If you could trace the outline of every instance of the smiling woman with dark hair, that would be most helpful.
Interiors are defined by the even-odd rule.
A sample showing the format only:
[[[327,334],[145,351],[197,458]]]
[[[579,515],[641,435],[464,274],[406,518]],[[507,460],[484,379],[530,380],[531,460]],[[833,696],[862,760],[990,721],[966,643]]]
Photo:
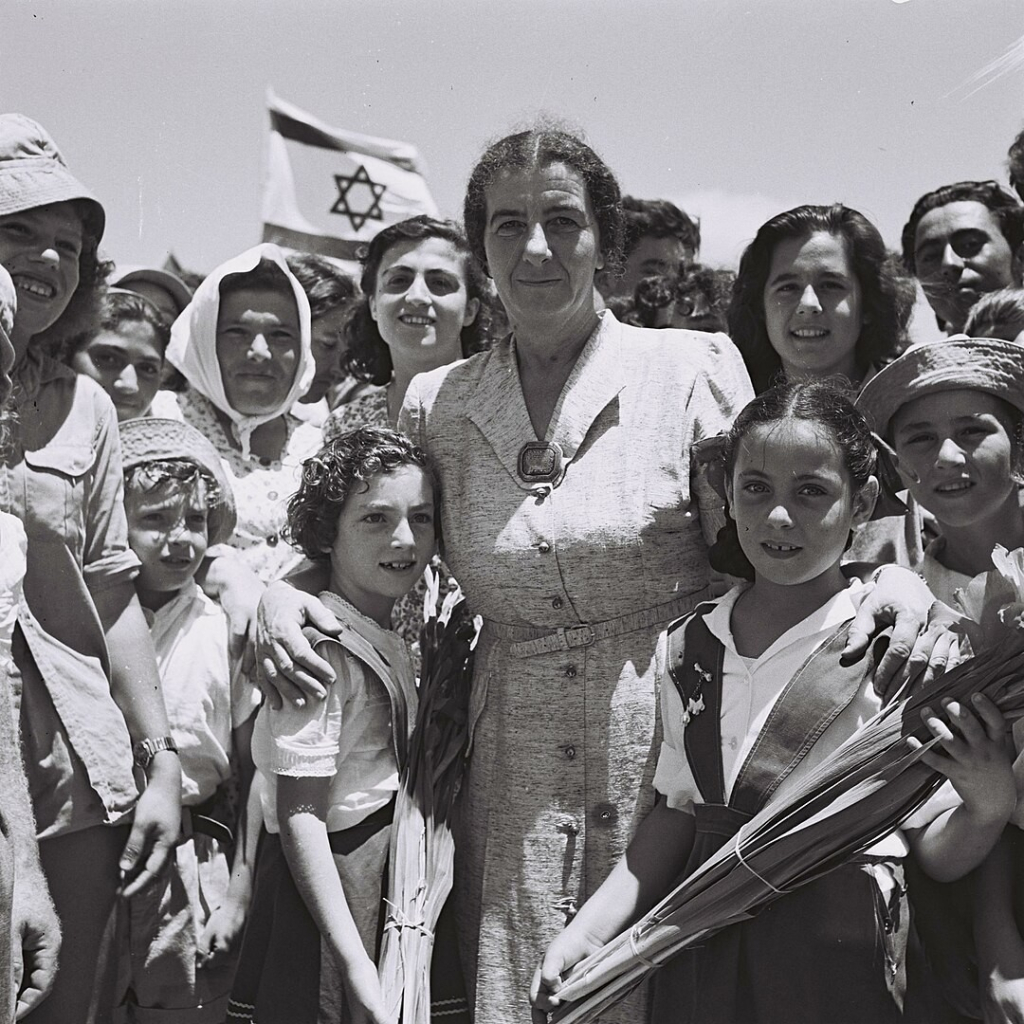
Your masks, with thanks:
[[[454,222],[421,215],[385,227],[369,243],[363,258],[360,284],[363,294],[352,309],[344,331],[347,348],[342,368],[357,380],[378,386],[335,411],[323,428],[327,441],[359,425],[394,426],[409,382],[415,374],[439,367],[483,350],[487,344],[486,281],[461,229]]]
[[[623,848],[648,803],[655,707],[651,657],[657,628],[704,596],[709,578],[705,541],[689,488],[689,445],[724,428],[751,392],[738,354],[726,337],[628,328],[595,308],[595,273],[620,260],[622,227],[616,178],[588,145],[565,132],[540,129],[504,138],[486,151],[470,178],[465,213],[470,248],[485,261],[514,332],[487,352],[411,378],[400,423],[436,464],[441,484],[445,558],[485,625],[477,651],[470,719],[474,750],[457,827],[455,900],[461,957],[477,1024],[504,1023],[526,994],[537,949],[555,934]],[[640,1022],[644,1011],[636,1002],[620,1019]]]
[[[729,334],[743,356],[757,393],[767,389],[781,372],[790,377],[844,376],[856,391],[871,368],[894,358],[906,342],[901,316],[897,273],[877,228],[859,212],[840,204],[829,206],[803,206],[778,214],[762,225],[741,259],[728,312]]]
[[[454,222],[421,215],[385,227],[369,243],[362,261],[361,298],[353,307],[345,328],[346,354],[342,368],[358,381],[376,386],[337,408],[323,424],[325,442],[363,426],[395,428],[406,391],[414,375],[452,363],[482,350],[488,342],[489,314],[486,279],[460,227]],[[426,589],[423,580],[396,602],[392,618],[394,630],[410,644],[418,644]],[[438,566],[446,580],[449,571]]]

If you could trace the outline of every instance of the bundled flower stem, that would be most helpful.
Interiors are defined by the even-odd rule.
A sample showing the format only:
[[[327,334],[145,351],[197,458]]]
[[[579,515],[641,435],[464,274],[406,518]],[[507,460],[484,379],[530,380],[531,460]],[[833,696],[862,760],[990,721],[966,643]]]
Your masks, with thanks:
[[[464,772],[468,741],[468,713],[474,650],[479,626],[469,614],[458,587],[448,592],[438,613],[440,583],[437,574],[427,569],[428,586],[421,637],[422,665],[417,722],[410,740],[408,760],[402,771],[391,837],[389,868],[389,905],[381,951],[379,975],[389,1018],[407,1024],[428,1024],[430,1017],[430,969],[434,930],[452,886],[454,847],[449,821]]]
[[[563,1003],[551,1018],[560,1024],[585,1024],[619,1001],[656,966],[706,936],[752,916],[786,892],[826,874],[892,832],[939,787],[945,778],[920,760],[922,752],[937,743],[920,718],[921,709],[929,705],[938,712],[945,697],[963,701],[976,692],[989,696],[1009,720],[1024,715],[1024,633],[1011,633],[981,655],[959,665],[920,690],[890,702],[785,796],[770,802],[728,842],[628,930],[576,965],[567,975],[557,995]],[[924,743],[922,750],[911,750],[905,738],[912,735]]]

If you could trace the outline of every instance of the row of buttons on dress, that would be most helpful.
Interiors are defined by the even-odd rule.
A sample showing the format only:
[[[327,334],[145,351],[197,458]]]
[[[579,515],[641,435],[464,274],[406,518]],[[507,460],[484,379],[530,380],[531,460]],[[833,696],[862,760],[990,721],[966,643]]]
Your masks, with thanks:
[[[542,540],[537,545],[538,552],[542,554],[547,554],[552,551],[552,547],[549,542]],[[564,606],[564,600],[559,596],[555,596],[551,602],[552,608],[558,610]]]
[[[614,804],[606,801],[595,805],[591,813],[594,825],[607,826],[615,823],[618,818],[618,811]],[[571,816],[567,816],[560,819],[555,825],[556,830],[568,836],[577,836],[580,831],[580,824],[577,818]]]

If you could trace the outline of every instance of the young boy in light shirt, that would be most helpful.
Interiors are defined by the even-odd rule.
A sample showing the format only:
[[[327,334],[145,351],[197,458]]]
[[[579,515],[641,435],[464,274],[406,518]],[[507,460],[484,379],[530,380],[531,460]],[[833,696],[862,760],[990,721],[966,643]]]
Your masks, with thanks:
[[[120,423],[129,543],[142,564],[135,588],[150,623],[171,731],[182,761],[183,835],[168,877],[125,901],[121,989],[124,1020],[143,1022],[153,1020],[212,1024],[223,1020],[235,969],[235,956],[249,902],[254,845],[246,834],[244,811],[236,829],[226,805],[245,806],[252,775],[250,740],[259,694],[229,658],[227,619],[222,609],[202,592],[193,578],[209,546],[229,538],[236,520],[233,495],[216,450],[197,430],[180,421],[142,418]]]

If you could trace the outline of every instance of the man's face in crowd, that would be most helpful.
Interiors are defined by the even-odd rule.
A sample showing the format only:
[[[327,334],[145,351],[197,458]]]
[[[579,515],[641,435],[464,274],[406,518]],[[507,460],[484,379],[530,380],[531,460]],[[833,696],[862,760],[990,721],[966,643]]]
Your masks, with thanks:
[[[982,203],[974,200],[952,202],[928,211],[918,223],[915,234],[914,255],[916,274],[929,303],[951,332],[961,331],[971,307],[983,294],[1002,288],[1021,284],[1021,266],[1002,232],[998,219],[992,211]]]
[[[625,260],[625,269],[622,276],[601,275],[600,282],[602,292],[606,297],[617,296],[632,298],[639,282],[644,276],[678,274],[692,261],[694,253],[675,237],[656,237],[646,234]]]

